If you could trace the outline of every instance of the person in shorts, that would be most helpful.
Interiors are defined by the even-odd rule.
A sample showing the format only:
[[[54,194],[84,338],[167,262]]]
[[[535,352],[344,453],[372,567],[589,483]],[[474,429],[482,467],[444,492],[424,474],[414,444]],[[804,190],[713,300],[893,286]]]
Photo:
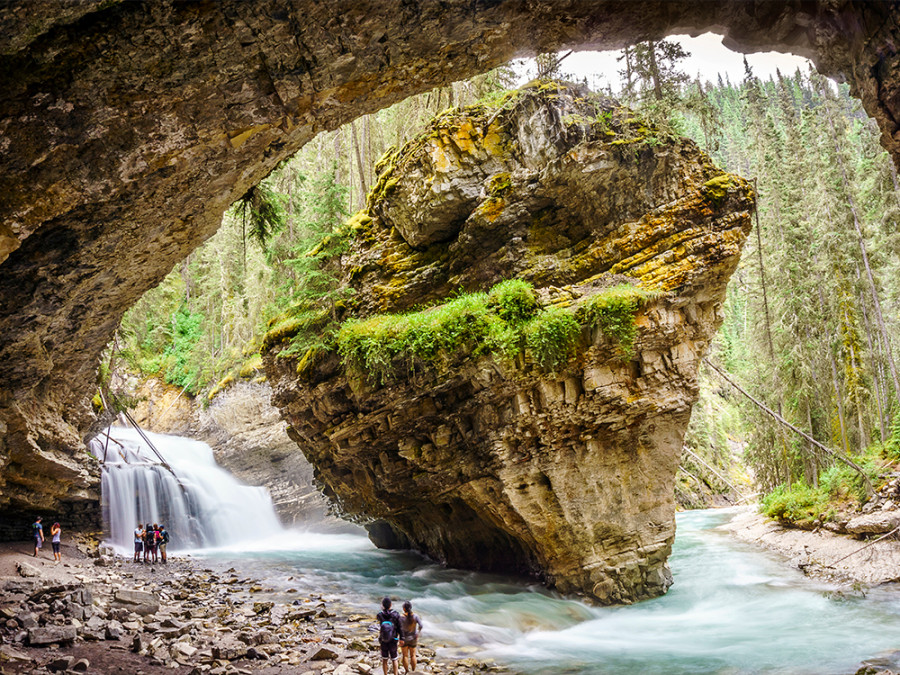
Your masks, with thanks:
[[[137,563],[141,562],[141,554],[143,550],[143,539],[144,533],[142,525],[138,523],[134,531],[134,558],[133,562]]]
[[[416,649],[418,645],[418,638],[422,628],[422,622],[418,615],[414,614],[410,600],[403,603],[403,614],[400,618],[401,637],[400,644],[402,656],[401,664],[406,674],[417,669]]]
[[[167,564],[167,545],[169,541],[169,535],[164,524],[161,524],[159,528],[160,539],[158,545],[158,546],[162,564]]]
[[[383,673],[388,675],[388,660],[392,662],[393,675],[399,675],[398,668],[398,646],[400,634],[400,617],[398,613],[391,609],[392,601],[388,596],[382,599],[382,611],[377,614],[379,629],[379,640],[381,653]]]
[[[42,517],[38,516],[32,526],[34,542],[35,546],[34,551],[34,557],[38,556],[39,551],[42,547],[44,540],[43,532],[41,523]]]
[[[51,542],[55,563],[61,563],[61,558],[60,548],[61,544],[61,525],[56,521],[51,527]]]

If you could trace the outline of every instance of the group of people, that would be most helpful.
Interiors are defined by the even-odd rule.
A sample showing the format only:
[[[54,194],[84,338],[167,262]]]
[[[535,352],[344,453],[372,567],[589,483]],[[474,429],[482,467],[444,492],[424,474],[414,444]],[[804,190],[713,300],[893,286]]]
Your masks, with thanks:
[[[134,532],[134,557],[133,562],[138,563],[142,562],[141,557],[143,552],[143,563],[157,562],[161,560],[163,564],[167,563],[167,545],[169,541],[169,534],[164,525],[146,523],[146,527],[139,522]]]
[[[392,663],[393,675],[398,675],[398,646],[402,655],[402,665],[406,673],[416,670],[417,665],[416,656],[419,635],[422,629],[422,623],[418,615],[413,613],[411,601],[404,602],[402,616],[392,609],[392,600],[388,597],[384,597],[382,601],[382,611],[377,614],[377,619],[379,623],[379,641],[384,675],[388,675],[388,661]]]
[[[44,536],[42,522],[42,517],[38,516],[32,526],[34,545],[34,557],[37,557],[45,541]],[[54,560],[57,563],[61,562],[61,555],[60,551],[61,541],[61,525],[56,521],[51,527],[50,531]]]

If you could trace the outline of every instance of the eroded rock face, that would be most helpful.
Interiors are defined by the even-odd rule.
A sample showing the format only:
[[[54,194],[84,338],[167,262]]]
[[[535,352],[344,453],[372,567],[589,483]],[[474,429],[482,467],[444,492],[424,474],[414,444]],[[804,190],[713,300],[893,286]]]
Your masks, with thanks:
[[[810,56],[822,72],[848,81],[881,128],[883,145],[897,157],[900,150],[900,24],[897,3],[841,0],[790,3],[738,0],[699,2],[585,0],[475,3],[452,0],[445,2],[314,3],[307,0],[226,0],[204,3],[163,0],[153,2],[11,0],[0,5],[0,227],[0,505],[5,521],[30,520],[34,510],[62,515],[97,511],[97,470],[89,464],[82,440],[93,419],[87,400],[100,356],[123,312],[216,229],[225,208],[316,133],[437,85],[483,72],[516,56],[565,47],[610,48],[675,32],[722,30],[730,45],[743,49],[783,49]]]
[[[353,314],[362,317],[443,302],[459,291],[481,291],[512,277],[532,282],[543,305],[577,312],[621,282],[665,291],[639,311],[633,354],[598,327],[583,327],[575,357],[551,371],[521,353],[513,359],[481,353],[475,344],[414,364],[414,371],[395,360],[395,370],[385,381],[347,365],[333,351],[279,356],[278,344],[264,355],[276,402],[328,491],[348,513],[378,519],[369,529],[374,541],[386,547],[414,547],[443,562],[460,567],[532,574],[564,592],[583,593],[602,603],[628,602],[663,594],[672,580],[666,563],[675,532],[673,482],[692,405],[697,396],[697,362],[719,324],[724,291],[750,227],[753,192],[747,182],[719,171],[691,141],[661,137],[623,109],[572,86],[543,84],[514,95],[499,109],[476,107],[443,115],[427,133],[387,160],[370,199],[370,219],[357,215],[352,250],[341,262],[351,286]],[[452,208],[441,209],[443,195],[454,195]]]

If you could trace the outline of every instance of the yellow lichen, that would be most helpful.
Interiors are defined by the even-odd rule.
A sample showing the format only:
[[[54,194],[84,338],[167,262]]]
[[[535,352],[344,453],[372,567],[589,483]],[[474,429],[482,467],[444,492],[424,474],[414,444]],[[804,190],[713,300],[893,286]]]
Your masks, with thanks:
[[[493,223],[501,214],[505,206],[505,202],[503,198],[499,197],[491,197],[483,202],[475,211],[489,222]]]

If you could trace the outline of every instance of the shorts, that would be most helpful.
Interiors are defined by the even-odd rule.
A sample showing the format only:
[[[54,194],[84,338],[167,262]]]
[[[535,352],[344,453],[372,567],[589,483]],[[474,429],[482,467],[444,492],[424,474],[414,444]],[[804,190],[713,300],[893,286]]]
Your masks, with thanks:
[[[159,551],[162,555],[166,555],[166,550],[167,544],[163,543],[162,543],[158,545]]]
[[[41,549],[42,547],[43,542],[41,538],[39,537],[34,537],[35,542],[35,546],[37,549]]]
[[[404,639],[403,642],[403,647],[408,648],[417,648],[418,638]]]
[[[398,640],[392,640],[387,643],[380,643],[381,654],[382,660],[398,660]]]
[[[143,549],[143,544],[140,542],[135,542],[134,547],[135,554],[136,553],[141,553]]]
[[[53,551],[56,555],[60,553],[60,542],[57,542],[53,541],[55,542],[51,542]]]

